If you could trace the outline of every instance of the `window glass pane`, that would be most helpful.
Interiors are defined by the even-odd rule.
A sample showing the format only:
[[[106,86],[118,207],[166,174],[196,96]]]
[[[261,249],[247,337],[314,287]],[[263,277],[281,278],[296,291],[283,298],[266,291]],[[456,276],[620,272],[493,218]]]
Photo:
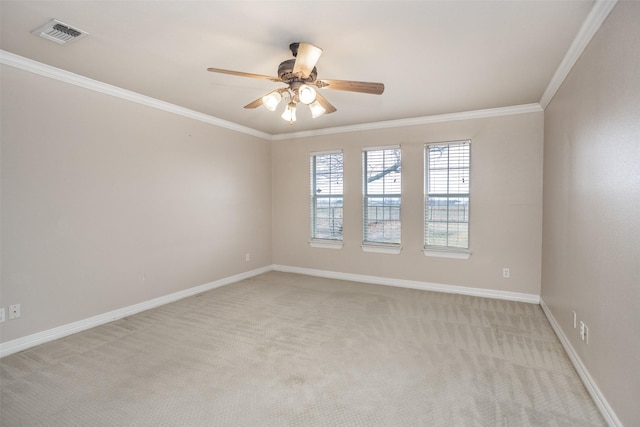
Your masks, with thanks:
[[[315,176],[315,192],[319,195],[343,194],[343,164],[342,153],[337,153],[335,154],[330,154],[316,155]]]
[[[448,231],[446,222],[429,222],[427,225],[427,239],[431,245],[438,246],[446,246],[447,242],[447,235]]]
[[[369,150],[363,152],[364,186],[364,243],[400,244],[401,230],[400,216],[401,208],[401,152],[399,148],[391,148],[389,149]]]
[[[425,147],[425,247],[439,247],[462,248],[467,249],[469,245],[469,201],[470,179],[470,141],[461,141],[444,144],[430,144]]]
[[[366,193],[378,195],[389,194],[401,194],[401,175],[400,171],[401,165],[400,148],[396,149],[365,151],[366,161]]]
[[[332,197],[330,198],[318,198],[316,204],[314,228],[315,232],[314,238],[325,239],[342,239],[343,219],[342,197]]]
[[[468,234],[468,223],[449,223],[448,240],[448,247],[467,248]]]
[[[311,237],[315,239],[322,239],[343,240],[343,157],[342,152],[311,155]]]

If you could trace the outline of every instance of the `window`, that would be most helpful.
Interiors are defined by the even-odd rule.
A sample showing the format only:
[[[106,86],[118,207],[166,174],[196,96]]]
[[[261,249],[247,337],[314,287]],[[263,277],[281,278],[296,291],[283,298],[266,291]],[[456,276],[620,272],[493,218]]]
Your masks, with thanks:
[[[401,205],[401,150],[399,146],[363,150],[364,200],[363,208],[364,224],[364,236],[363,249],[367,250],[366,245],[395,245],[399,248],[393,253],[398,253],[401,239],[401,223],[400,219]]]
[[[343,236],[343,152],[329,152],[325,153],[311,153],[311,238],[331,240],[342,242]]]
[[[469,243],[470,141],[457,141],[448,143],[426,144],[425,149],[425,228],[424,242],[426,256],[428,250],[447,250],[468,253]]]

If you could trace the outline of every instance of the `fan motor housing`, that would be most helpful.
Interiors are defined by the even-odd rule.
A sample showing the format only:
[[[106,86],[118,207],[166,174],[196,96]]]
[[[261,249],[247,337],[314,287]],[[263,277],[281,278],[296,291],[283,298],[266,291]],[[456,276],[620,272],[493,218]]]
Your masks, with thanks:
[[[303,79],[293,73],[293,69],[295,64],[296,59],[289,59],[291,60],[286,60],[281,63],[278,68],[278,76],[282,81],[286,83],[290,83],[297,80],[306,83],[311,83],[316,81],[317,75],[317,69],[315,66],[307,78]]]

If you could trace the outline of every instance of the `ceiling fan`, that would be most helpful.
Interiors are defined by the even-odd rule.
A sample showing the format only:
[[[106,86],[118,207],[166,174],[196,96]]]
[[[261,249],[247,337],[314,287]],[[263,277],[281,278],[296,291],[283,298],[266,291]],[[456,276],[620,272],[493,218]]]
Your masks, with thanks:
[[[295,59],[286,60],[280,63],[277,77],[208,67],[207,71],[267,80],[280,83],[285,83],[287,87],[276,89],[248,104],[243,108],[254,108],[263,105],[271,111],[275,110],[283,98],[287,102],[287,106],[281,117],[292,124],[296,119],[296,106],[298,102],[308,105],[314,118],[327,114],[335,112],[336,108],[332,105],[321,95],[315,90],[321,88],[381,95],[384,90],[384,84],[380,83],[339,80],[318,80],[316,64],[322,52],[320,48],[308,43],[297,42],[291,43],[289,47]]]

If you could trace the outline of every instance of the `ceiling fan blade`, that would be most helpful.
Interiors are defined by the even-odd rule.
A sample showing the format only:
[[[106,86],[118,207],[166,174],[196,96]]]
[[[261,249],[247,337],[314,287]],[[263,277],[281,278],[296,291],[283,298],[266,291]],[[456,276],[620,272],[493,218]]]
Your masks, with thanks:
[[[323,51],[322,49],[308,43],[299,43],[295,64],[294,63],[293,73],[298,75],[303,78],[309,77]]]
[[[215,68],[209,67],[211,68],[207,68],[207,71],[232,75],[244,77],[256,78],[257,79],[269,80],[275,82],[281,82],[282,80],[278,77],[250,73],[234,71],[230,70]]]
[[[319,87],[329,89],[355,92],[379,95],[383,93],[385,88],[383,83],[336,80],[327,80],[323,79],[316,82],[316,86]]]
[[[334,112],[338,110],[331,104],[321,95],[318,93],[316,93],[316,99],[321,106],[326,110],[324,114],[329,114]]]
[[[244,106],[244,108],[249,109],[256,108],[262,105],[263,105],[263,97],[261,97]]]

